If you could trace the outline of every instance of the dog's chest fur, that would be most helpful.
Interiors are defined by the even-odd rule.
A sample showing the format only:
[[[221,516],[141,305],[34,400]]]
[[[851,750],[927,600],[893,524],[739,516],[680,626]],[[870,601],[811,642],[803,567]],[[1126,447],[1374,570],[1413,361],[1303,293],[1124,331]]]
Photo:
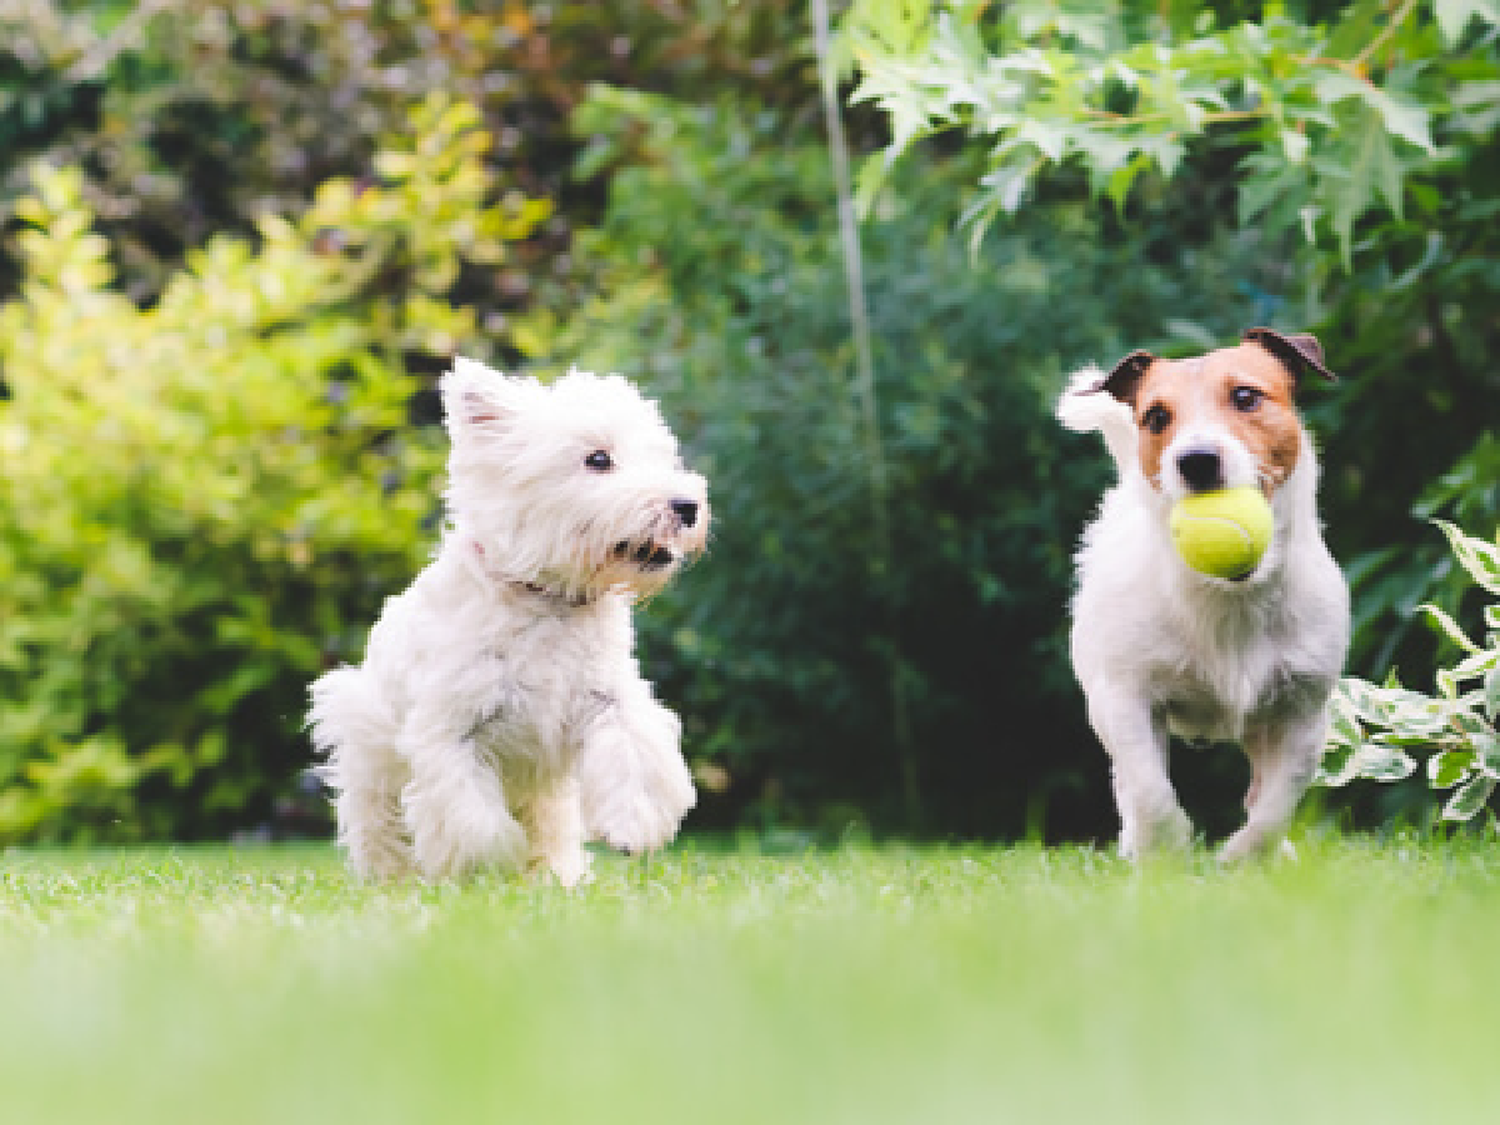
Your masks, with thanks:
[[[1327,661],[1315,636],[1306,635],[1306,623],[1294,615],[1280,585],[1244,597],[1208,589],[1180,591],[1175,604],[1164,605],[1152,638],[1144,648],[1141,673],[1148,686],[1148,695],[1163,709],[1173,731],[1189,739],[1241,739],[1247,722],[1274,717],[1279,712],[1298,712],[1327,693]]]
[[[1175,732],[1190,739],[1241,740],[1247,724],[1318,707],[1341,663],[1346,634],[1346,596],[1336,567],[1317,536],[1294,522],[1283,526],[1270,571],[1251,587],[1231,588],[1190,575],[1176,556],[1165,526],[1164,509],[1137,479],[1108,493],[1096,522],[1087,530],[1079,559],[1083,579],[1075,600],[1074,662],[1082,677],[1122,683],[1161,712]]]
[[[629,604],[624,597],[609,593],[584,606],[493,578],[471,559],[446,548],[404,594],[390,600],[374,632],[368,660],[397,712],[409,712],[425,700],[441,699],[444,713],[438,720],[451,725],[453,735],[478,746],[506,776],[520,780],[560,776],[572,769],[584,730],[615,702],[621,683],[636,674]]]
[[[600,656],[630,650],[629,620],[622,623],[614,605],[564,606],[542,602],[528,615],[516,615],[491,631],[490,641],[477,663],[478,674],[490,682],[471,733],[477,744],[498,759],[505,774],[528,772],[552,776],[571,770],[584,729],[617,703],[618,662]]]

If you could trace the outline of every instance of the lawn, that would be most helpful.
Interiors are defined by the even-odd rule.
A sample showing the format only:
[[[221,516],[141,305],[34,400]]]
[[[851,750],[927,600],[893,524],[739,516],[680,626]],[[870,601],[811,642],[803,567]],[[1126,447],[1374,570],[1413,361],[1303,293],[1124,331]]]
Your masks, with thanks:
[[[6,853],[0,893],[0,1122],[70,1123],[533,1122],[1475,1122],[1500,1120],[1496,1067],[1500,1002],[1500,844],[1306,839],[1299,862],[1222,873],[1204,856],[1138,871],[1089,849],[865,847],[780,854],[688,844],[648,864],[601,856],[599,879],[580,893],[494,880],[458,887],[362,887],[344,878],[335,853],[322,847]]]

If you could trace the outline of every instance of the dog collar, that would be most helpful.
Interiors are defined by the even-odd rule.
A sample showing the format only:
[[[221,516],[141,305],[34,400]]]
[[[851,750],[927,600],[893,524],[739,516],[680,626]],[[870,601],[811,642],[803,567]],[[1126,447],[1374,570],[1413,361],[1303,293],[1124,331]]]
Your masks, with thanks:
[[[561,602],[572,608],[581,608],[591,604],[597,597],[586,594],[570,594],[535,582],[517,579],[507,579],[510,586],[530,594]],[[486,553],[482,543],[477,540],[472,540],[475,552],[483,567]]]
[[[581,608],[591,604],[596,599],[586,594],[567,594],[543,585],[527,581],[512,580],[511,585],[532,594],[550,599],[561,601],[573,608]]]

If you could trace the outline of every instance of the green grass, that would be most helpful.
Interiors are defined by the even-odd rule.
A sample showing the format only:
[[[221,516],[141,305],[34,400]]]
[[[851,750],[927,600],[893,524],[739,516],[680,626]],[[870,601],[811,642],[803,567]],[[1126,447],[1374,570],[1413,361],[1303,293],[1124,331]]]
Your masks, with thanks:
[[[598,882],[578,893],[494,880],[458,887],[365,887],[350,882],[325,848],[6,854],[0,886],[0,1120],[8,1123],[471,1122],[1435,1122],[1500,1121],[1495,1068],[1500,1041],[1500,846],[1331,839],[1305,841],[1300,862],[1225,873],[1201,857],[1137,872],[1093,850],[863,847],[782,856],[686,848],[646,864],[601,857]]]

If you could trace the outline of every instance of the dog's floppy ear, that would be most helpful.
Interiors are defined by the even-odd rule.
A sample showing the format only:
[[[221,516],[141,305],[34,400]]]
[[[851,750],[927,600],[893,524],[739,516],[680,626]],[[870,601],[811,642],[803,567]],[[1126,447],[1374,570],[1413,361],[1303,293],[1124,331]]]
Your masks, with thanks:
[[[1259,343],[1289,369],[1298,381],[1310,371],[1331,382],[1336,382],[1338,377],[1325,366],[1322,348],[1316,337],[1310,334],[1283,334],[1269,328],[1259,327],[1247,330],[1243,336],[1244,340]]]
[[[472,359],[456,357],[451,371],[443,376],[440,386],[446,424],[452,438],[457,441],[467,434],[502,433],[521,405],[521,401],[535,385],[534,380],[506,376]]]
[[[1133,406],[1137,385],[1140,379],[1158,358],[1148,351],[1138,350],[1124,357],[1093,387],[1093,391],[1106,391],[1119,401]]]

